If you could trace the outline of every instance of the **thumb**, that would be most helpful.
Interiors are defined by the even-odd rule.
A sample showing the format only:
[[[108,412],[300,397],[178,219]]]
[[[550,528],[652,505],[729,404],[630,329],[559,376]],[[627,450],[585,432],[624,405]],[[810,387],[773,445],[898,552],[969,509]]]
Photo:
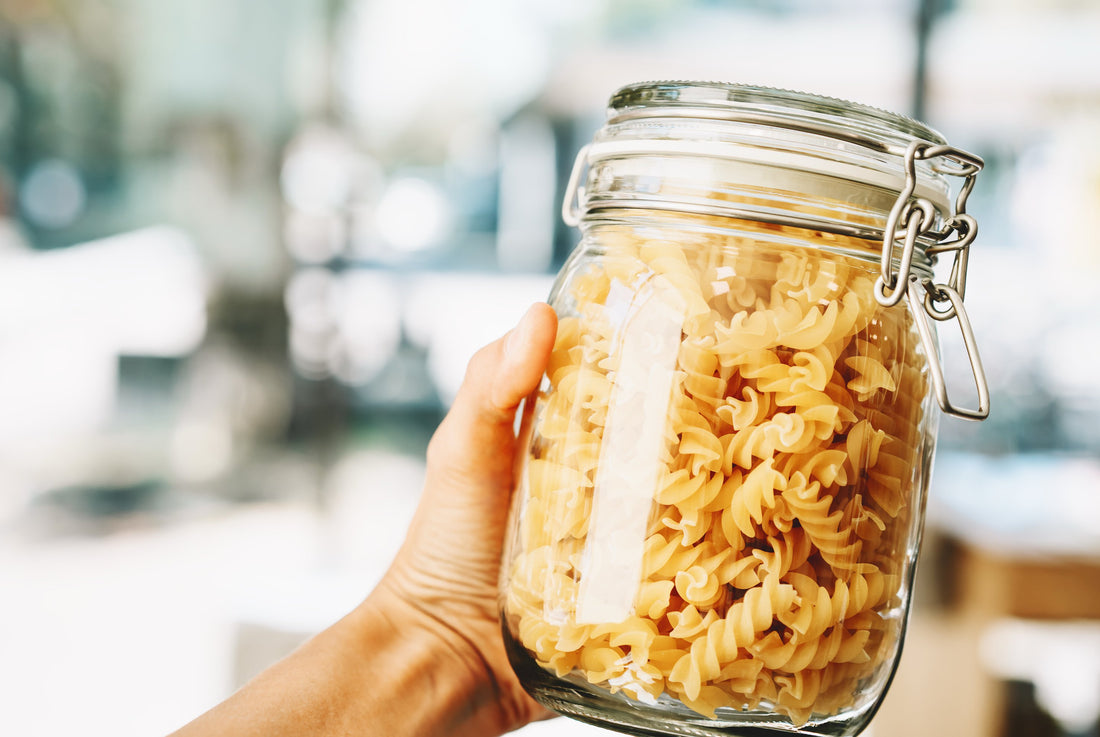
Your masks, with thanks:
[[[554,310],[544,303],[537,303],[531,306],[516,326],[503,337],[479,350],[469,362],[464,379],[451,409],[433,437],[428,454],[429,471],[463,482],[511,482],[515,412],[521,401],[537,388],[547,364],[554,342],[557,320]]]

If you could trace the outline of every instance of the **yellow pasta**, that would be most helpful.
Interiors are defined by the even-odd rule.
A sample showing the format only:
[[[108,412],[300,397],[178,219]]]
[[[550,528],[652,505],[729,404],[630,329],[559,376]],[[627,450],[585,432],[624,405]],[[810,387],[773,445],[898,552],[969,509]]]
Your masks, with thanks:
[[[899,642],[908,546],[924,435],[921,426],[927,390],[919,344],[904,308],[881,308],[872,295],[876,264],[777,245],[742,248],[745,236],[701,234],[694,243],[676,243],[607,225],[598,237],[605,255],[584,273],[569,273],[559,301],[568,306],[547,371],[547,384],[530,410],[532,437],[513,523],[515,552],[502,572],[503,608],[511,635],[543,669],[648,704],[670,697],[709,717],[726,710],[784,714],[795,725],[855,707],[867,683],[888,677],[889,661]],[[626,334],[645,335],[644,326],[628,325],[644,308],[659,316],[673,313],[682,329],[675,354],[640,372],[621,361]],[[643,436],[662,407],[654,452],[633,454],[629,443],[611,443],[613,433]]]

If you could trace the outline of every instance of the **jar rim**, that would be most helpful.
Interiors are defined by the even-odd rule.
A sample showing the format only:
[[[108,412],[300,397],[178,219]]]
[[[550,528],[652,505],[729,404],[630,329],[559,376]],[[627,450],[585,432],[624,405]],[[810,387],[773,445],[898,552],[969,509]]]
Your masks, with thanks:
[[[685,116],[750,121],[754,118],[776,127],[786,127],[859,142],[874,148],[900,152],[914,139],[942,145],[948,143],[941,133],[914,118],[861,103],[801,91],[745,84],[678,80],[659,80],[628,84],[615,91],[610,98],[607,111],[608,123],[620,122],[640,114],[651,115],[659,108]]]

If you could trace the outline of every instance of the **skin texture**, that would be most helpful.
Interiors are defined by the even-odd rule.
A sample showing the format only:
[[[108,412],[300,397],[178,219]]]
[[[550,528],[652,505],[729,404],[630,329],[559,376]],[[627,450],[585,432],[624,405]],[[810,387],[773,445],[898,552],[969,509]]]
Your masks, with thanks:
[[[508,664],[500,634],[497,606],[497,582],[516,452],[515,414],[523,399],[537,388],[553,345],[557,322],[551,307],[534,304],[513,331],[481,349],[471,360],[456,401],[429,444],[424,492],[403,546],[380,584],[355,610],[252,681],[235,695],[175,733],[177,737],[249,736],[346,737],[362,735],[480,737],[498,735],[551,715],[525,694]]]

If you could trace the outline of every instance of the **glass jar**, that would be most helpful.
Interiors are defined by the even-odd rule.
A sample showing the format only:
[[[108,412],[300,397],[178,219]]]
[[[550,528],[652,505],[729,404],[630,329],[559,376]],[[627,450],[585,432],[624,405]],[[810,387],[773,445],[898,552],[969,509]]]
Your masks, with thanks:
[[[501,576],[502,628],[513,667],[530,693],[547,707],[582,720],[634,734],[726,735],[747,729],[850,736],[867,726],[896,668],[906,624],[935,438],[936,403],[949,414],[978,419],[988,413],[988,394],[963,303],[968,250],[977,228],[964,206],[981,163],[917,121],[867,107],[801,93],[723,84],[670,82],[630,85],[612,96],[606,124],[578,156],[563,212],[583,238],[559,276],[549,300],[561,322],[544,384],[524,410],[520,464]],[[973,369],[979,407],[965,410],[947,401],[933,324],[957,322]],[[932,266],[943,253],[953,254],[950,278],[938,284]]]

